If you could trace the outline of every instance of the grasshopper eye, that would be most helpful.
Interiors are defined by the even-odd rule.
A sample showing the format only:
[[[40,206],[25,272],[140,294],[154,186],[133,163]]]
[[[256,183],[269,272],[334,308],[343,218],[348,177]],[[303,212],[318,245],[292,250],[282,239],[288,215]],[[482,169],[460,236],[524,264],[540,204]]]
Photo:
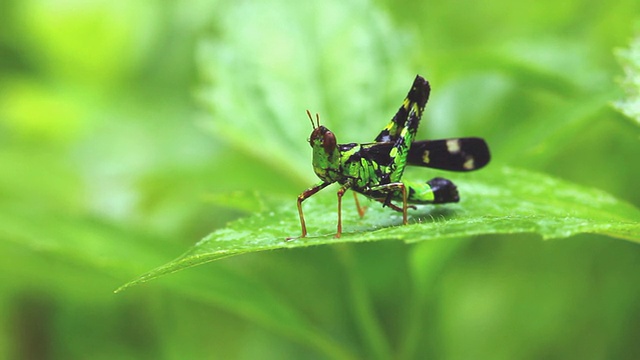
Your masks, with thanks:
[[[331,131],[327,130],[323,135],[323,146],[325,150],[325,152],[330,153],[336,148],[336,140],[335,136]]]

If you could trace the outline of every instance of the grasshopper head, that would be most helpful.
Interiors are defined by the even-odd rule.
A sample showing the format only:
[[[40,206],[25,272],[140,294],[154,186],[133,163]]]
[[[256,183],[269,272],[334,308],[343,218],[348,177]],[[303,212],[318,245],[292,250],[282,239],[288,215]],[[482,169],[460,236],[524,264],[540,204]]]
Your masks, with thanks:
[[[318,177],[325,181],[332,182],[337,181],[336,175],[340,167],[340,154],[335,135],[329,129],[319,124],[319,116],[316,114],[316,123],[314,124],[313,118],[307,109],[307,113],[312,122],[313,130],[308,140],[313,150],[313,165],[314,171]]]
[[[314,124],[313,119],[310,112],[307,109],[307,113],[311,121],[313,128],[312,132],[309,139],[310,146],[315,149],[320,148],[324,149],[324,152],[328,155],[332,154],[337,148],[337,142],[334,134],[330,130],[323,126],[319,122],[319,117],[316,113],[316,124]]]

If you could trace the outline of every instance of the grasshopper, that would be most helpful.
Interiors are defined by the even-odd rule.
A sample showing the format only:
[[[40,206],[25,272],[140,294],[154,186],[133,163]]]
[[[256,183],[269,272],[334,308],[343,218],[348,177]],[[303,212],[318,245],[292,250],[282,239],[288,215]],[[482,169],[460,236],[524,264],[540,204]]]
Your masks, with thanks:
[[[342,186],[337,190],[338,204],[338,217],[336,239],[342,235],[342,197],[347,190],[353,191],[359,215],[364,217],[364,209],[360,206],[356,192],[379,202],[384,206],[402,213],[404,226],[407,224],[407,209],[416,207],[408,204],[438,204],[458,202],[460,198],[455,184],[449,180],[437,177],[425,182],[414,182],[401,179],[406,165],[410,165],[462,172],[476,170],[485,166],[490,161],[490,153],[486,143],[482,138],[472,137],[432,140],[414,141],[418,126],[430,94],[430,85],[423,77],[417,75],[408,94],[396,114],[373,142],[361,144],[356,143],[338,144],[335,135],[321,123],[317,113],[315,123],[311,114],[307,109],[307,113],[313,128],[309,140],[313,153],[313,170],[322,181],[300,194],[297,199],[297,204],[302,232],[301,237],[306,237],[307,233],[302,207],[302,202],[329,185],[336,182]]]

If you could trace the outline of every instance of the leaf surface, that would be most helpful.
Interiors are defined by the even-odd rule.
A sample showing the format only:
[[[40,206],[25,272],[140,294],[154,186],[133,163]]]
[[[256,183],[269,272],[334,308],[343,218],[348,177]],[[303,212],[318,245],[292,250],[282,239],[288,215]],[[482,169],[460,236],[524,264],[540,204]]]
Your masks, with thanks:
[[[490,234],[538,233],[544,239],[564,238],[581,233],[591,233],[640,242],[640,210],[601,191],[586,188],[541,174],[509,168],[483,170],[475,174],[458,175],[454,179],[461,193],[461,203],[432,206],[426,205],[410,211],[409,224],[403,227],[401,215],[372,202],[364,218],[359,218],[354,207],[346,200],[343,209],[343,236],[338,239],[334,238],[336,226],[336,200],[329,189],[302,204],[309,231],[308,237],[286,242],[286,238],[299,234],[300,227],[294,199],[276,208],[229,223],[227,227],[214,231],[199,242],[182,256],[145,274],[118,290],[193,266],[235,255],[259,251],[353,242],[399,240],[409,243],[421,241]]]

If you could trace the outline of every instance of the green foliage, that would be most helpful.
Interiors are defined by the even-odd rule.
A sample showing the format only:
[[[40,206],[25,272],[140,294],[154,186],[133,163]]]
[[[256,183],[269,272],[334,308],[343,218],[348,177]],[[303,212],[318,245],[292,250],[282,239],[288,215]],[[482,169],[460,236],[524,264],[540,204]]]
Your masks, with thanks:
[[[640,210],[597,190],[586,189],[541,175],[506,168],[499,171],[486,171],[482,174],[475,174],[469,179],[457,182],[465,192],[462,203],[422,208],[412,213],[411,226],[402,226],[401,216],[389,214],[390,210],[379,210],[376,202],[372,204],[373,209],[360,221],[356,210],[345,211],[345,223],[356,223],[348,228],[340,239],[333,238],[336,221],[336,214],[328,209],[335,209],[335,199],[327,197],[315,202],[311,200],[306,203],[307,220],[311,225],[311,237],[286,242],[286,238],[299,233],[299,225],[296,207],[293,201],[288,205],[233,222],[207,236],[181,257],[140,277],[123,288],[192,266],[235,255],[259,251],[354,242],[389,240],[400,240],[410,243],[428,240],[446,239],[485,234],[510,234],[532,232],[540,234],[545,239],[564,238],[580,233],[595,233],[640,242]]]
[[[430,2],[352,0],[312,2],[276,1],[145,3],[10,0],[0,4],[0,337],[0,358],[494,358],[638,358],[637,317],[640,300],[640,251],[637,246],[640,167],[636,166],[638,129],[609,106],[622,95],[616,79],[626,73],[633,84],[636,75],[632,24],[640,11],[637,0],[606,2]],[[317,112],[342,143],[371,140],[396,110],[416,72],[426,76],[434,89],[417,138],[483,136],[491,146],[493,162],[478,174],[446,174],[459,185],[462,203],[439,207],[421,206],[403,227],[398,215],[372,202],[363,220],[345,200],[345,238],[335,241],[336,203],[331,187],[304,203],[311,237],[287,242],[283,238],[300,233],[294,197],[316,181],[310,164],[309,127],[304,110]],[[113,296],[113,289],[149,270],[142,281],[207,261],[240,253],[245,254],[177,273]],[[417,180],[436,176],[431,170],[413,169],[406,177]],[[615,59],[614,49],[624,48],[622,69]],[[180,259],[171,259],[207,235]],[[637,94],[627,81],[628,101]],[[539,237],[568,239],[544,242]]]
[[[627,99],[619,101],[614,105],[624,114],[635,121],[640,125],[640,35],[631,42],[629,48],[619,50],[617,54],[624,69],[625,75],[622,84],[627,93]]]

